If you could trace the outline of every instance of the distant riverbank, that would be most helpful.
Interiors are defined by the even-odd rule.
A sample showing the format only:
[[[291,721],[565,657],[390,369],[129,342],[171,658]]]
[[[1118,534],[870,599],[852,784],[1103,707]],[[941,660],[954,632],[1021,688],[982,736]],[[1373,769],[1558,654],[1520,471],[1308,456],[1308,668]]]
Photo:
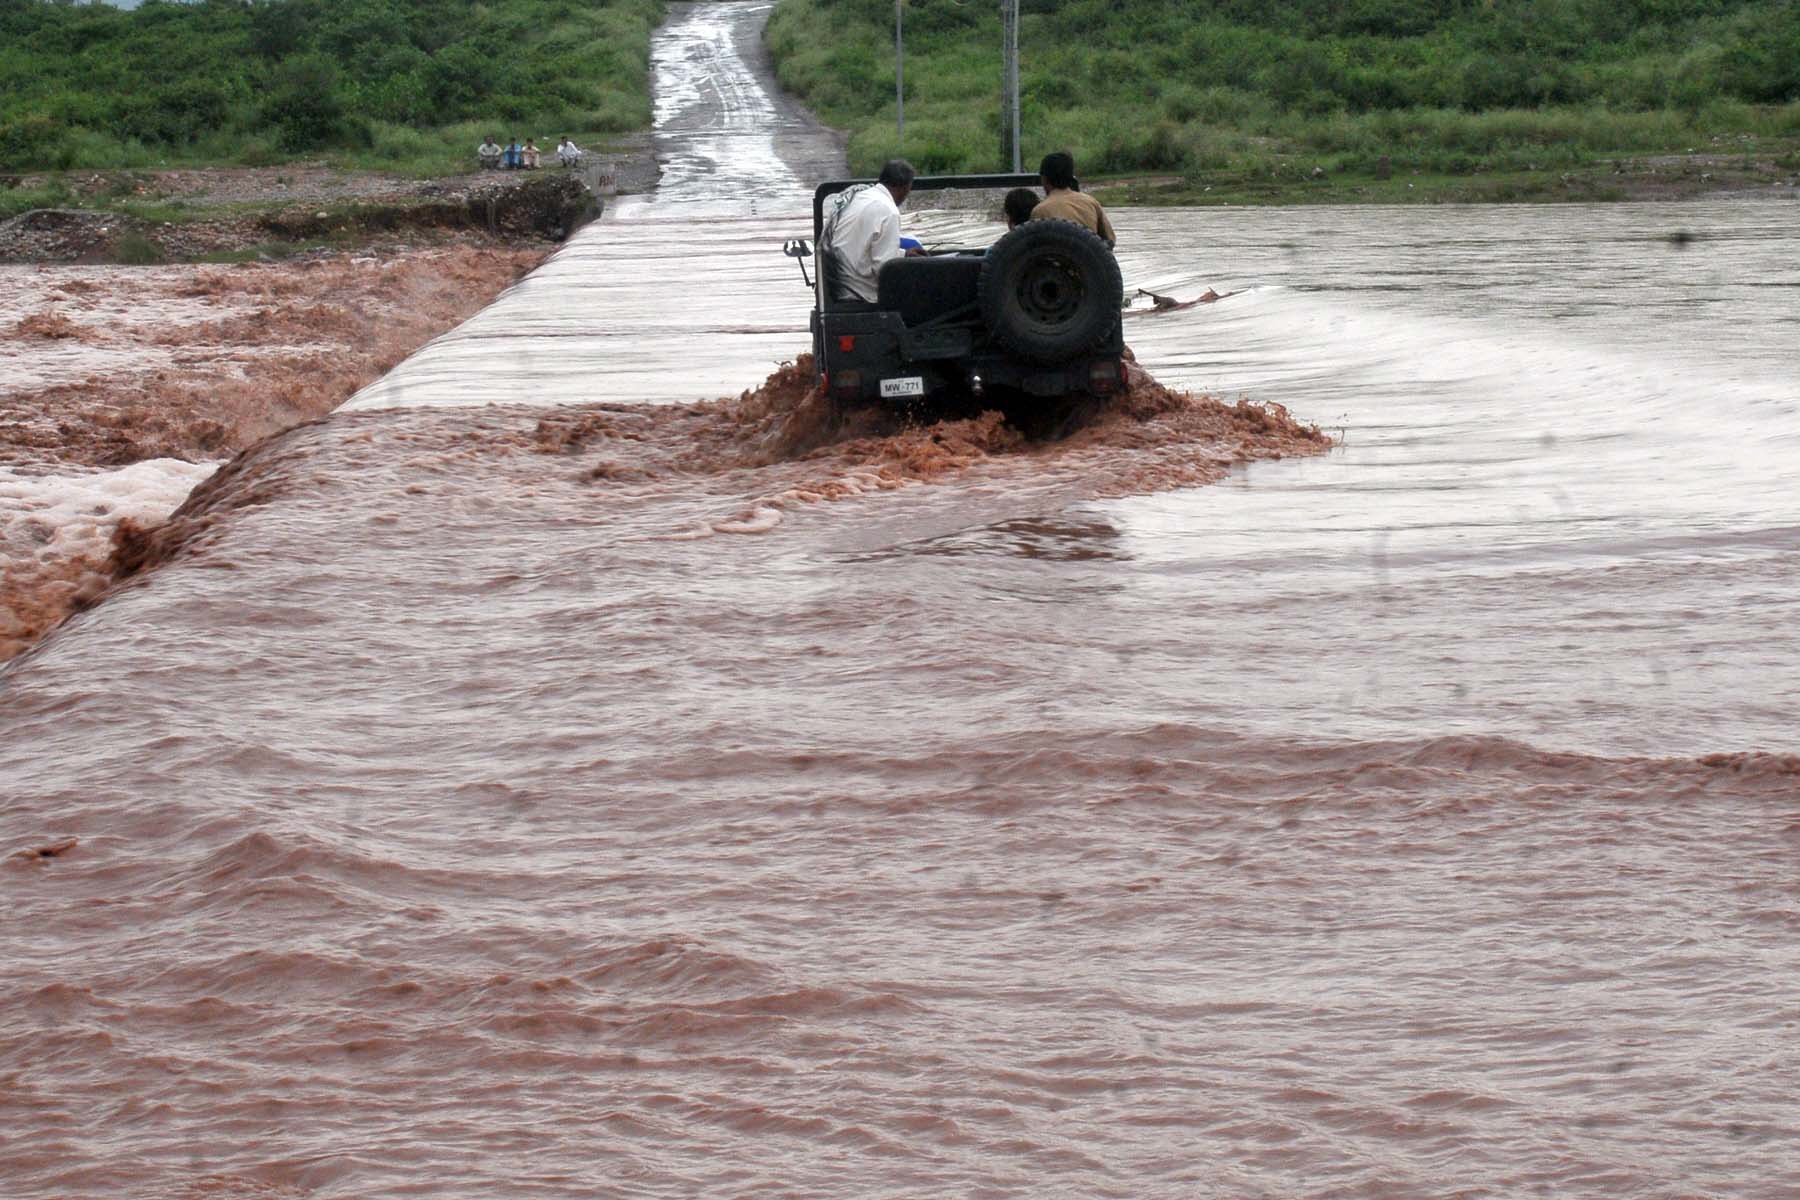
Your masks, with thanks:
[[[1714,150],[1662,155],[1623,156],[1563,167],[1538,166],[1454,174],[1442,172],[1380,170],[1330,171],[1304,155],[1277,156],[1259,165],[1190,175],[1129,175],[1091,180],[1084,185],[1107,205],[1190,206],[1233,205],[1527,203],[1685,200],[1710,195],[1753,194],[1800,201],[1800,144],[1788,152],[1730,153]]]
[[[1024,5],[1020,35],[1023,154],[1028,169],[1049,149],[1071,150],[1090,185],[1129,180],[1106,194],[1136,203],[1262,203],[1654,199],[1785,185],[1800,174],[1800,7],[1777,0],[1668,0],[1657,5],[1569,6],[1526,0],[1500,5],[1272,0],[1258,5],[1222,4],[1200,13],[1174,0],[1077,1],[1050,8]],[[905,138],[896,129],[893,16],[841,0],[780,0],[765,35],[782,83],[847,134],[851,167],[861,175],[900,152],[926,173],[992,170],[1003,162],[999,22],[990,12],[944,0],[917,0],[905,9]]]
[[[265,167],[198,166],[157,170],[64,171],[0,176],[0,262],[73,262],[145,265],[166,262],[219,262],[280,259],[315,251],[380,249],[454,242],[546,246],[567,236],[613,195],[647,191],[656,184],[656,162],[641,138],[618,156],[593,155],[584,168],[510,172],[480,171],[420,179],[372,171],[342,169],[320,159]]]

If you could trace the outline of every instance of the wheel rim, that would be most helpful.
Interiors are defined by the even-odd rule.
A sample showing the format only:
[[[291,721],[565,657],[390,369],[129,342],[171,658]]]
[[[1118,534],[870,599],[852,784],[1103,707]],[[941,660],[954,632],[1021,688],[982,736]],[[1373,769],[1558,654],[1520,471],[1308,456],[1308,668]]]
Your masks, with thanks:
[[[1036,325],[1050,327],[1063,325],[1074,319],[1082,308],[1086,292],[1082,273],[1071,259],[1058,254],[1038,254],[1026,263],[1020,273],[1015,292],[1021,314]]]

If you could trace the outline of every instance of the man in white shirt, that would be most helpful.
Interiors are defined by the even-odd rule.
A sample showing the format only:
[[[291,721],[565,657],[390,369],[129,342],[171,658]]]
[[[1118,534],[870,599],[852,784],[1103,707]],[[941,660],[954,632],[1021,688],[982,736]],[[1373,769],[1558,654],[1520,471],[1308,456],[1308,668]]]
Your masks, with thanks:
[[[877,300],[877,278],[882,265],[893,258],[924,253],[918,249],[902,249],[900,239],[899,207],[910,193],[916,173],[910,162],[897,158],[883,165],[876,184],[863,184],[832,196],[821,242],[822,248],[833,255],[836,265],[837,293],[832,299],[859,300],[873,305]]]

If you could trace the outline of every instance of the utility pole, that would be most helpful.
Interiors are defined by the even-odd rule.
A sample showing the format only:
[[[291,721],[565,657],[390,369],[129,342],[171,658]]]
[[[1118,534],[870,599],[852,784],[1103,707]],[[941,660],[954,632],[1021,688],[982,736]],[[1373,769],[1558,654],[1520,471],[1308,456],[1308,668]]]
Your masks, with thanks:
[[[1018,53],[1019,0],[1002,0],[1003,48],[1003,106],[1006,115],[1012,172],[1021,173],[1021,146]]]
[[[904,151],[904,67],[903,22],[902,18],[903,0],[895,0],[895,39],[897,136],[900,150]]]

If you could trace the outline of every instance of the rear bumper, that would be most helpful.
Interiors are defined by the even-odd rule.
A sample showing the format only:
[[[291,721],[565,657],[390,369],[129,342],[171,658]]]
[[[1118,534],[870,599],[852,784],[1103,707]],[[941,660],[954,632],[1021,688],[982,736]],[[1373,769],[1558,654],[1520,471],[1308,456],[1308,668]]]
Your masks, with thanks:
[[[1044,398],[1081,394],[1107,394],[1124,388],[1122,337],[1117,333],[1095,352],[1060,364],[1037,365],[977,343],[978,332],[965,325],[909,329],[895,312],[882,310],[812,313],[815,359],[821,381],[834,399],[845,402],[927,398],[948,393],[977,395],[999,389]]]

